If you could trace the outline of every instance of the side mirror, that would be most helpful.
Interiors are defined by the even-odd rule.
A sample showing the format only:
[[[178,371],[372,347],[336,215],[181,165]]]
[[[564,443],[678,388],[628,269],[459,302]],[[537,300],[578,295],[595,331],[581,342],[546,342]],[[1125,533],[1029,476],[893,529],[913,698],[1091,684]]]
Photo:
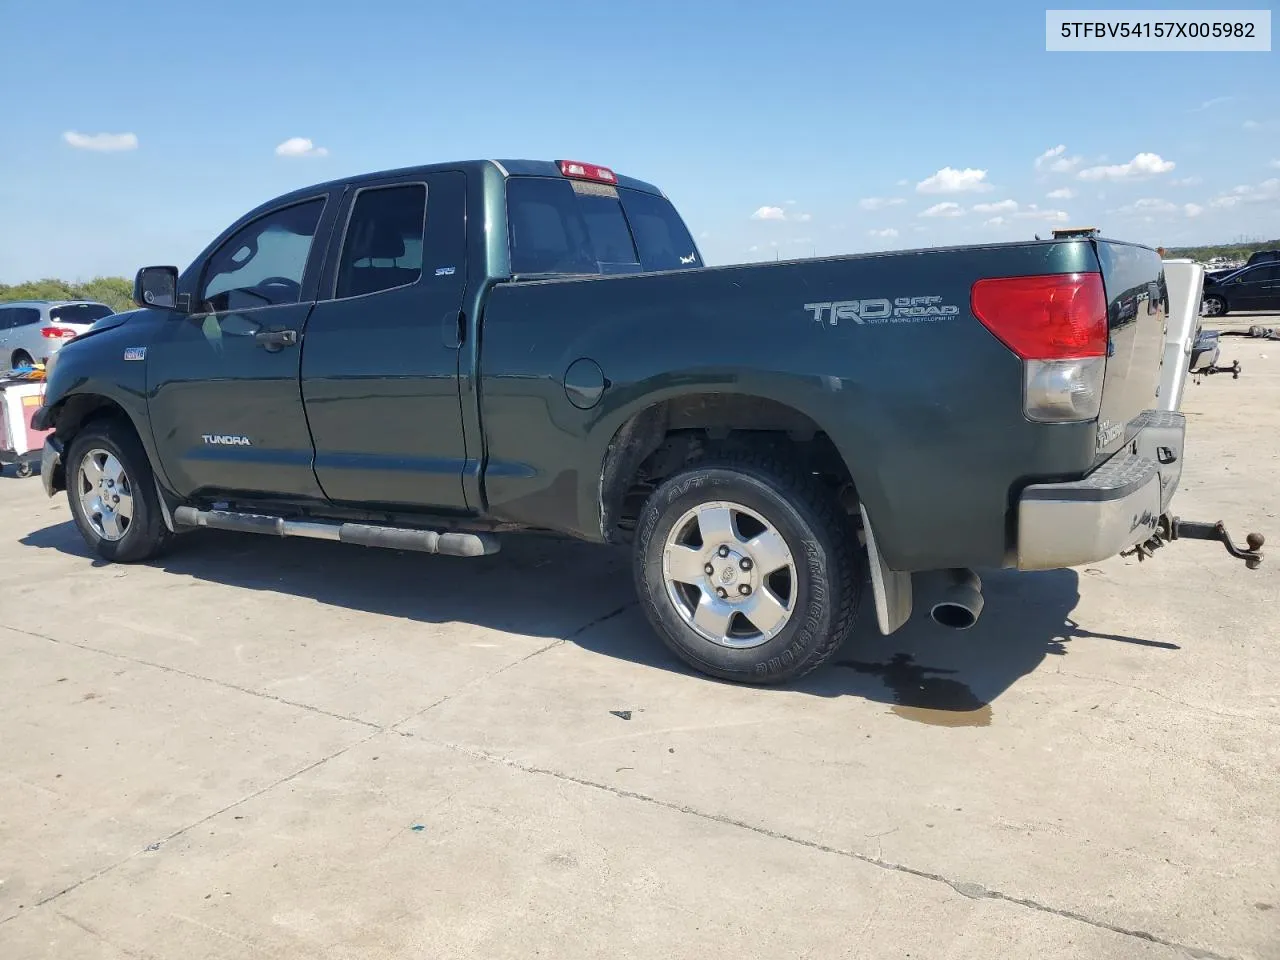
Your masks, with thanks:
[[[133,291],[133,300],[138,306],[173,309],[177,308],[178,269],[173,266],[150,266],[140,269],[136,274]]]

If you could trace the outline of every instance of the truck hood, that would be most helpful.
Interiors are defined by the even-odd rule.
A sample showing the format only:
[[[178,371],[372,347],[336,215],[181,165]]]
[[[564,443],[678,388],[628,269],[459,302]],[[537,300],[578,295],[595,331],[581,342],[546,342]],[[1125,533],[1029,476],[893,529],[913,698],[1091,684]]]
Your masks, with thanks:
[[[145,312],[142,308],[109,315],[96,321],[80,336],[83,337],[121,326]]]

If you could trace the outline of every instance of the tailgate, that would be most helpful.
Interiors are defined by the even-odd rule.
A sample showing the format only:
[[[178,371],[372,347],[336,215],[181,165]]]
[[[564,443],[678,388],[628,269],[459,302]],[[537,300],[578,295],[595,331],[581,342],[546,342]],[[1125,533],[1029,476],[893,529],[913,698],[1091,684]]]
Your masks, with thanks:
[[[1141,428],[1143,411],[1156,409],[1163,361],[1163,351],[1168,303],[1162,262],[1158,254],[1149,248],[1100,239],[1096,244],[1108,305],[1109,343],[1097,437],[1098,454],[1112,453]]]

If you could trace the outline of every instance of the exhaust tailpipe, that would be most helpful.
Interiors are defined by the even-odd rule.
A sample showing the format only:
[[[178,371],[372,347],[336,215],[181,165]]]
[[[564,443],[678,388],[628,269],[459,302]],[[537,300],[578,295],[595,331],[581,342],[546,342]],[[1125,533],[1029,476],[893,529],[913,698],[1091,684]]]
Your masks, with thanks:
[[[951,583],[943,592],[941,597],[931,608],[930,615],[935,622],[942,626],[959,630],[969,629],[977,622],[984,605],[981,580],[972,569],[954,569],[947,572]]]

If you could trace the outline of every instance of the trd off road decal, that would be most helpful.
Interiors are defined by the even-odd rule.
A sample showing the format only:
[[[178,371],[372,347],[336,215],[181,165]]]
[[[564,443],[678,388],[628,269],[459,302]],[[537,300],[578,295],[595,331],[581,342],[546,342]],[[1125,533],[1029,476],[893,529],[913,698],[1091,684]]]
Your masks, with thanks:
[[[872,325],[934,322],[959,314],[959,307],[951,304],[943,304],[940,296],[917,296],[913,297],[880,298],[812,303],[804,303],[804,308],[815,322],[837,327],[840,321],[850,321],[859,325]]]

